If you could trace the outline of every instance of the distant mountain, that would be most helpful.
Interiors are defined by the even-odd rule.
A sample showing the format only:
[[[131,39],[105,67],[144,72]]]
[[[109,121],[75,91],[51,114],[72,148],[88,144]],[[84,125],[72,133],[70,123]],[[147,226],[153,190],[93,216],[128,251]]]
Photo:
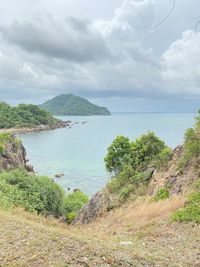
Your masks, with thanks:
[[[48,101],[41,105],[39,106],[45,110],[50,112],[55,115],[63,115],[74,116],[78,115],[82,116],[99,115],[109,115],[111,114],[107,108],[98,106],[93,104],[87,100],[81,97],[73,95],[74,94],[65,94],[57,96],[56,97]]]

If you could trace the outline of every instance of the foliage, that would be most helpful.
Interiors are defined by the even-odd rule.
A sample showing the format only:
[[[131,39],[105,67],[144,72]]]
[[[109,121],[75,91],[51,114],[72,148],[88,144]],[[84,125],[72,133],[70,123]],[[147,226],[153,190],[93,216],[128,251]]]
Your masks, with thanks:
[[[33,175],[28,174],[25,170],[21,169],[17,169],[9,172],[4,172],[0,174],[0,181],[1,185],[0,187],[1,205],[5,207],[9,207],[22,206],[28,211],[34,212],[35,211],[40,214],[47,215],[53,215],[57,217],[63,214],[63,209],[64,191],[48,177],[44,177]]]
[[[166,187],[162,187],[164,188],[159,189],[155,196],[154,195],[154,199],[155,201],[164,200],[168,198],[169,198],[169,191]]]
[[[200,224],[200,192],[196,192],[198,193],[194,193],[189,196],[188,201],[185,206],[185,207],[179,210],[174,214],[173,214],[172,218],[174,221],[185,222],[190,222],[192,221],[196,223]]]
[[[158,162],[160,162],[161,158],[165,157],[166,159],[166,153],[168,156],[170,149],[166,146],[164,142],[157,137],[153,132],[148,132],[148,134],[144,135],[143,135],[134,142],[133,141],[132,148],[132,160],[133,158],[132,165],[135,169],[136,168],[144,169],[148,167],[148,165],[153,165],[157,166]]]
[[[31,105],[21,104],[15,107],[12,107],[7,104],[3,102],[0,102],[0,128],[16,128],[29,127],[33,127],[41,125],[55,125],[59,120],[53,117],[51,114],[35,105]]]
[[[131,148],[131,143],[129,139],[129,138],[122,136],[117,136],[117,138],[116,138],[108,149],[108,152],[106,158],[105,156],[105,161],[106,167],[109,172],[113,172],[116,174],[120,173],[121,172],[125,164],[126,165],[130,162]]]
[[[132,167],[127,165],[124,168],[120,173],[113,178],[111,180],[107,185],[107,187],[110,193],[116,194],[117,197],[120,202],[124,202],[130,195],[131,194],[135,194],[139,195],[140,190],[138,189],[147,184],[144,178],[144,173],[135,171]]]
[[[84,193],[80,191],[75,191],[77,192],[70,193],[65,197],[64,204],[64,211],[66,215],[66,217],[69,223],[71,223],[76,216],[79,210],[87,203],[89,199],[88,198]]]
[[[122,136],[118,136],[113,142],[109,148],[105,159],[106,168],[109,172],[113,172],[115,174],[119,174],[123,169],[125,165],[129,165],[136,170],[141,171],[146,169],[150,165],[154,165],[155,167],[159,167],[163,166],[170,160],[171,154],[171,149],[167,147],[163,141],[162,141],[151,132],[147,133],[149,134],[143,135],[134,142],[130,142],[128,138]]]
[[[185,134],[184,147],[184,153],[179,165],[180,168],[187,164],[188,161],[192,159],[196,159],[200,157],[200,111],[199,109],[198,115],[195,119],[195,124],[193,128],[189,128],[186,132]]]
[[[172,217],[173,221],[186,222],[194,222],[200,224],[200,179],[198,179],[198,180],[194,182],[192,186],[193,192],[193,193],[189,195],[188,200],[183,208],[178,210],[177,212],[172,215]]]
[[[100,107],[91,103],[85,99],[74,95],[72,94],[63,94],[65,95],[60,95],[48,101],[41,105],[39,106],[42,108],[50,112],[55,115],[63,115],[67,116],[76,115],[88,116],[93,115],[110,115],[110,112],[106,109],[108,108]]]

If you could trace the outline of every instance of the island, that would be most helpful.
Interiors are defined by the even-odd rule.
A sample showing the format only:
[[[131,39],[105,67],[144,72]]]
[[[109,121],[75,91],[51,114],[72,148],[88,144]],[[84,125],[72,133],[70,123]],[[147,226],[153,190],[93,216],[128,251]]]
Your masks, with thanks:
[[[107,108],[98,106],[90,102],[86,99],[72,94],[64,94],[57,96],[41,105],[39,107],[53,114],[53,115],[62,116],[86,116],[105,115],[111,115],[110,111]]]
[[[58,128],[63,128],[69,126],[71,122],[69,121],[63,121],[58,119],[54,117],[48,112],[42,109],[36,105],[29,104],[29,105],[25,104],[21,104],[13,107],[8,104],[4,102],[0,102],[0,132],[21,133],[26,133],[35,131],[39,131],[50,130]]]

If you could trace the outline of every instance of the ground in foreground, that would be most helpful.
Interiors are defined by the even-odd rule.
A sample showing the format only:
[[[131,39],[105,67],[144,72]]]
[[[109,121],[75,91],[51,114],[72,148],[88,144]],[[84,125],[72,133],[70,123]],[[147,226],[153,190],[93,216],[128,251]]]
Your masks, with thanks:
[[[47,219],[29,214],[19,210],[11,212],[0,211],[0,266],[77,266],[105,267],[110,266],[114,267],[121,266],[155,266],[160,267],[170,266],[174,267],[179,266],[200,266],[200,226],[195,224],[170,224],[169,216],[172,212],[183,205],[184,199],[175,198],[170,200],[154,203],[148,200],[144,200],[128,204],[120,209],[112,211],[95,222],[87,226],[75,227],[70,227],[58,222],[53,219]]]

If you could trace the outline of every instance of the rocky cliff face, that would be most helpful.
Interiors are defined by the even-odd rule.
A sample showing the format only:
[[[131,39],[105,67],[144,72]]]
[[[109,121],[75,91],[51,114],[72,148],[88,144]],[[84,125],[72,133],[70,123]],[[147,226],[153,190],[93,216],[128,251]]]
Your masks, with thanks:
[[[174,149],[171,161],[169,163],[168,167],[161,171],[150,168],[148,172],[147,179],[149,182],[147,194],[152,196],[156,194],[158,190],[166,186],[169,190],[171,195],[178,194],[182,194],[186,193],[191,187],[192,183],[200,177],[200,169],[195,166],[200,165],[200,160],[194,159],[187,163],[182,170],[178,170],[178,166],[181,158],[183,154],[183,146],[179,146]],[[100,192],[99,192],[92,197],[88,204],[83,207],[74,221],[73,224],[86,224],[91,222],[105,213],[114,207],[116,203],[116,200],[113,195],[109,194],[106,188]]]
[[[148,191],[149,195],[155,195],[157,191],[161,188],[166,187],[169,189],[171,195],[178,194],[182,194],[187,193],[191,186],[194,181],[197,180],[200,175],[200,171],[197,167],[197,166],[199,159],[193,159],[190,161],[180,170],[178,166],[179,166],[180,160],[183,155],[183,146],[178,146],[174,149],[172,158],[167,168],[166,169],[161,171],[157,170],[154,172],[151,180],[149,186]]]
[[[11,170],[17,168],[24,168],[29,172],[33,172],[33,167],[27,164],[26,153],[26,151],[23,145],[19,142],[17,140],[14,136],[13,138],[4,144],[4,148],[2,152],[0,154],[0,172],[6,170],[6,171]]]

